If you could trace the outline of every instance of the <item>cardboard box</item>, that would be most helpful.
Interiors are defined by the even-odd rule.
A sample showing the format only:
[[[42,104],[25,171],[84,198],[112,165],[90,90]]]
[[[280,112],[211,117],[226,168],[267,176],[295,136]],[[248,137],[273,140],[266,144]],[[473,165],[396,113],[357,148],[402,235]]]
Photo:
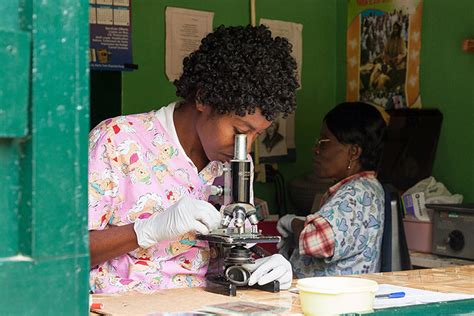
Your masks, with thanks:
[[[407,216],[415,218],[421,221],[430,221],[429,215],[425,206],[425,196],[423,192],[419,192],[411,194],[406,194],[402,196],[404,209]]]

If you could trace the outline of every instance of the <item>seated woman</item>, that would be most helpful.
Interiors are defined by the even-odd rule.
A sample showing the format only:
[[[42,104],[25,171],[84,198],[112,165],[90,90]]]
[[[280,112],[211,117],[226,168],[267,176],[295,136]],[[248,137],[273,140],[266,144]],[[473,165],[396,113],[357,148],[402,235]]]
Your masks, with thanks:
[[[323,197],[318,211],[304,218],[290,214],[281,218],[278,223],[278,231],[288,240],[294,236],[297,244],[290,257],[294,272],[297,278],[315,276],[357,274],[378,272],[380,268],[380,255],[384,217],[384,192],[382,186],[377,179],[375,171],[381,155],[386,125],[379,111],[373,106],[359,102],[339,104],[326,114],[321,128],[320,137],[316,142],[314,164],[316,174],[321,178],[333,179],[337,181]]]

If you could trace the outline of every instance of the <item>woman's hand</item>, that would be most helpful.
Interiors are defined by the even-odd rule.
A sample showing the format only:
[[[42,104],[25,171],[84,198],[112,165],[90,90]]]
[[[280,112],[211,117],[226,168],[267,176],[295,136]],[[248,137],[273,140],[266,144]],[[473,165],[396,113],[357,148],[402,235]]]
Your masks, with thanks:
[[[154,213],[151,217],[144,219],[140,219],[135,222],[134,227],[137,237],[137,241],[140,247],[145,248],[152,246],[158,242],[164,240],[169,240],[188,232],[193,231],[203,234],[207,234],[219,226],[221,219],[221,214],[215,207],[207,202],[186,196],[161,213]]]
[[[301,216],[297,216],[293,214],[288,214],[280,218],[277,224],[277,229],[281,236],[285,238],[289,237],[290,235],[295,233],[293,229],[293,221],[296,219],[303,222],[304,225],[305,217]]]
[[[280,289],[289,289],[291,285],[292,279],[292,268],[290,262],[285,259],[282,255],[278,254],[273,255],[268,257],[258,259],[252,264],[244,264],[243,267],[252,273],[249,279],[248,285],[251,286],[257,283],[260,285],[263,285],[273,281],[279,281],[280,285]]]

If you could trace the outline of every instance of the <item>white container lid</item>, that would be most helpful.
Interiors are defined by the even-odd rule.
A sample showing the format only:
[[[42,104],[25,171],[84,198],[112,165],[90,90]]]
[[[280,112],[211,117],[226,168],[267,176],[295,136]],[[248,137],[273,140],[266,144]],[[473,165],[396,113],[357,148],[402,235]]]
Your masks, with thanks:
[[[378,285],[376,281],[361,278],[339,277],[314,277],[310,278],[305,278],[298,280],[296,287],[301,291],[309,292],[313,293],[332,294],[352,293],[359,292],[376,292],[378,288]]]

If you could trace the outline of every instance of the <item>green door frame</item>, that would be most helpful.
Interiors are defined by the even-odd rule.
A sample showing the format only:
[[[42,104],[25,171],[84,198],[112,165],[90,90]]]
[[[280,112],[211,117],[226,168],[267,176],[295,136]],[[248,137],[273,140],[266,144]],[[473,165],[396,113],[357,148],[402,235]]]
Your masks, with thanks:
[[[0,2],[0,57],[3,63],[0,78],[0,234],[0,315],[88,315],[88,288],[89,260],[87,221],[87,143],[89,127],[89,85],[88,52],[89,40],[88,17],[89,0],[8,0]]]

